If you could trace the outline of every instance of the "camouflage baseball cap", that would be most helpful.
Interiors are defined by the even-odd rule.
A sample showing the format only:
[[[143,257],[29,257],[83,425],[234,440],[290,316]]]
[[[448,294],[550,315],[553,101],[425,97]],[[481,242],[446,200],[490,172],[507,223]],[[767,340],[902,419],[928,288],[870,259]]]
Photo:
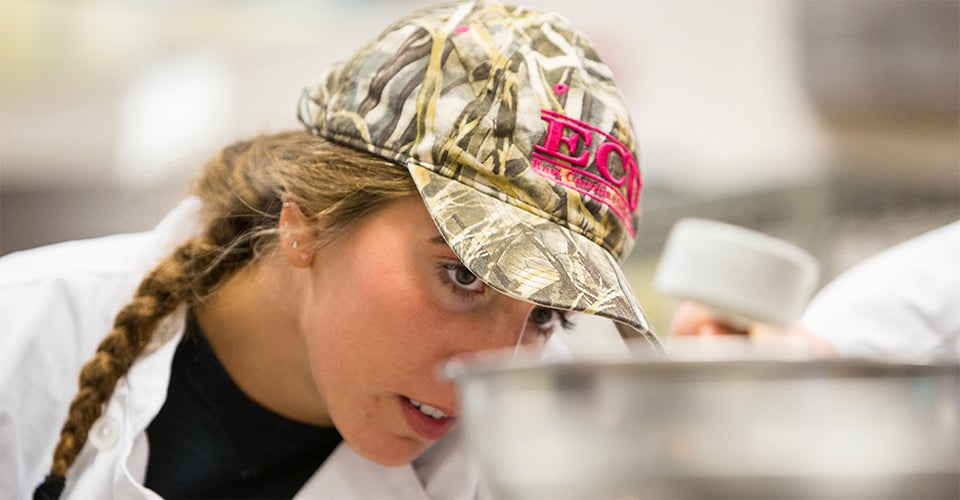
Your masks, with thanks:
[[[299,119],[316,135],[380,155],[407,167],[442,235],[467,268],[489,286],[512,297],[548,307],[590,313],[616,320],[658,347],[658,341],[619,266],[632,247],[640,215],[641,175],[636,155],[637,145],[622,95],[589,40],[560,16],[486,0],[432,7],[399,20],[350,59],[331,68],[318,83],[306,89],[300,103]]]

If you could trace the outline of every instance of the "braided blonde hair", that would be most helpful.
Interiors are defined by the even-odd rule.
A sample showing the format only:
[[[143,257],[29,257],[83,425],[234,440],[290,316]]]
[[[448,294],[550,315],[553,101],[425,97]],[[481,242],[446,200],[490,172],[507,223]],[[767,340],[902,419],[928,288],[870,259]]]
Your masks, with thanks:
[[[318,247],[332,241],[354,226],[357,221],[383,207],[387,201],[416,195],[417,191],[406,169],[381,158],[333,143],[305,132],[296,131],[263,136],[228,146],[205,166],[195,184],[195,193],[203,202],[203,229],[201,234],[183,243],[144,277],[131,301],[120,310],[115,319],[113,328],[101,342],[95,354],[81,369],[78,391],[72,401],[55,450],[49,475],[34,493],[34,498],[57,498],[62,491],[67,472],[83,447],[92,424],[99,418],[119,379],[124,376],[151,339],[160,322],[184,304],[192,306],[200,303],[239,270],[275,246],[278,240],[277,226],[283,198],[293,202],[308,216],[322,214],[323,224],[313,226]]]

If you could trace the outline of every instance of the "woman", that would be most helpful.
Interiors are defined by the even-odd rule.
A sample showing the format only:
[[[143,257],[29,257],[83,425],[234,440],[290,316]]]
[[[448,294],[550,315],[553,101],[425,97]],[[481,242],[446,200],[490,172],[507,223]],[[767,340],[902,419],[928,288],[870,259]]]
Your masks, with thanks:
[[[399,21],[304,93],[298,117],[308,130],[262,137],[228,147],[203,169],[195,193],[152,233],[61,245],[5,257],[0,263],[0,325],[4,331],[3,406],[3,493],[22,498],[36,484],[51,453],[54,461],[36,497],[87,497],[439,497],[476,496],[477,476],[448,436],[458,416],[455,388],[436,374],[446,360],[480,351],[543,342],[565,318],[566,311],[581,311],[614,319],[655,347],[659,345],[618,266],[634,242],[641,182],[635,140],[622,97],[590,43],[555,15],[481,1],[432,8]],[[79,391],[64,382],[80,372]]]

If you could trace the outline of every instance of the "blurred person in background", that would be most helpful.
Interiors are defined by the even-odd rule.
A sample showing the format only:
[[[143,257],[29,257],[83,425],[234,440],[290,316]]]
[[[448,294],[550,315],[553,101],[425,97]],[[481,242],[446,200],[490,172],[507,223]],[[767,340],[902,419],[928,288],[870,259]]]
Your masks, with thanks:
[[[152,232],[70,242],[13,254],[0,259],[0,438],[0,497],[97,498],[215,497],[474,498],[480,489],[477,473],[454,440],[458,406],[454,385],[437,374],[445,361],[483,350],[543,345],[572,310],[611,318],[657,349],[660,345],[619,266],[633,245],[639,218],[640,175],[636,140],[620,92],[589,41],[559,16],[483,1],[431,8],[397,22],[348,60],[333,67],[302,95],[298,115],[306,129],[267,135],[229,145],[202,169],[192,197],[180,204]]]
[[[748,334],[755,341],[798,340],[815,354],[873,358],[925,363],[960,361],[960,222],[954,222],[919,236],[874,255],[841,274],[817,293],[797,324],[784,328],[755,323],[745,333],[729,327],[706,307],[688,301],[679,305],[670,326],[671,334],[681,336],[703,335]]]

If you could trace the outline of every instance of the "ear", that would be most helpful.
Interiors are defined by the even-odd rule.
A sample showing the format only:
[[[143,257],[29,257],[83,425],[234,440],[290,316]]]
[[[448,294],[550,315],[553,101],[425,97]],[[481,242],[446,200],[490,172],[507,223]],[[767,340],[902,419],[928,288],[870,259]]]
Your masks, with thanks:
[[[283,203],[279,221],[280,247],[288,263],[297,268],[306,268],[312,264],[314,243],[311,221],[299,208],[297,204],[285,198]]]

